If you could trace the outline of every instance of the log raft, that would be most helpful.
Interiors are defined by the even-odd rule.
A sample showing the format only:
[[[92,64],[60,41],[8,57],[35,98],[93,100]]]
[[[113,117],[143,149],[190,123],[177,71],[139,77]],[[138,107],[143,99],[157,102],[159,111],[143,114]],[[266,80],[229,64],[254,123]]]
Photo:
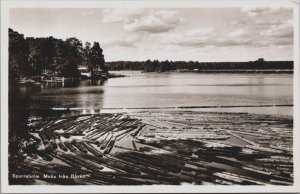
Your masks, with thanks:
[[[28,125],[35,147],[31,143],[23,150],[25,159],[18,169],[34,172],[40,175],[47,173],[55,175],[64,174],[68,176],[75,174],[87,175],[86,177],[65,179],[57,178],[53,180],[41,178],[35,180],[52,184],[75,184],[118,185],[141,185],[158,184],[177,185],[185,183],[192,184],[198,184],[261,185],[265,184],[284,185],[293,185],[293,154],[291,150],[293,137],[293,119],[287,116],[244,114],[236,113],[172,111],[168,112],[152,112],[116,113],[104,113],[92,115],[80,115],[57,118],[31,119]]]

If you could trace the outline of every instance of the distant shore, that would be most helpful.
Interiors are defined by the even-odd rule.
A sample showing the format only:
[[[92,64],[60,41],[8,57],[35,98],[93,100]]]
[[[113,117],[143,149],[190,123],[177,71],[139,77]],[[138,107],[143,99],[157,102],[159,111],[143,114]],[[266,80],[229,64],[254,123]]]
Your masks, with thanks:
[[[166,71],[161,72],[159,71],[147,71],[137,70],[125,69],[123,70],[112,70],[112,72],[131,71],[139,71],[143,73],[166,73],[170,72],[185,73],[201,73],[205,74],[216,73],[231,73],[235,74],[239,73],[243,74],[248,73],[269,74],[293,74],[295,70],[291,69],[219,69],[203,70],[195,69],[191,70],[187,69],[181,69]],[[113,76],[113,78],[116,77],[125,77],[121,75],[122,76],[116,75],[118,76]]]
[[[186,72],[203,73],[261,73],[265,74],[274,73],[284,73],[291,74],[295,71],[292,69],[225,69],[207,70],[200,70],[196,69],[192,70],[180,69],[172,72]]]

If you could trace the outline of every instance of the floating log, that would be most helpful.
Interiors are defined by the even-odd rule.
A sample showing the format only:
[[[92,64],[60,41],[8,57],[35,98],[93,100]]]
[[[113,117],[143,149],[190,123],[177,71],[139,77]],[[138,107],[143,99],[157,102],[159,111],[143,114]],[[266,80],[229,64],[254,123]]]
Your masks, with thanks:
[[[59,141],[58,144],[59,148],[64,151],[67,152],[68,150],[68,149],[63,143]]]
[[[132,140],[132,144],[135,152],[136,150],[137,152],[137,148],[134,140]]]
[[[66,141],[65,140],[64,145],[72,152],[76,152],[77,150],[70,142]]]
[[[38,150],[35,152],[45,160],[48,161],[52,161],[53,159],[53,157],[52,157],[43,151],[42,150]]]
[[[78,144],[80,144],[86,148],[90,153],[98,157],[102,157],[104,155],[99,151],[94,148],[94,147],[83,141]]]
[[[101,146],[100,147],[101,151],[102,150],[106,148],[113,137],[112,133],[111,135],[110,133],[109,136],[107,136],[106,140],[105,138]]]
[[[72,145],[76,147],[76,148],[82,152],[87,153],[87,149],[81,144],[80,144],[78,140],[73,140],[71,143]]]
[[[104,154],[109,154],[113,148],[116,140],[116,136],[114,139],[113,137],[107,146],[106,151],[105,149]]]

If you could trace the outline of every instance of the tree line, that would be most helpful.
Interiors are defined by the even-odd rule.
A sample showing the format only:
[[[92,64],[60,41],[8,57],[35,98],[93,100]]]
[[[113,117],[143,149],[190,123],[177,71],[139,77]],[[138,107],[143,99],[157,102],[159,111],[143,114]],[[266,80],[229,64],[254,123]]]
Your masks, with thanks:
[[[9,76],[10,80],[17,80],[23,77],[40,76],[44,74],[54,74],[58,76],[69,77],[75,78],[80,77],[80,73],[77,67],[81,65],[88,67],[92,72],[99,68],[106,72],[108,71],[106,66],[102,48],[100,46],[99,42],[94,42],[93,45],[91,43],[87,42],[83,45],[81,41],[75,37],[69,38],[65,40],[53,38],[52,36],[43,38],[23,37],[25,36],[12,29],[9,29]]]
[[[161,61],[156,60],[138,61],[121,61],[107,62],[106,64],[109,70],[139,70],[147,72],[162,72],[182,69],[191,70],[219,70],[250,69],[259,69],[257,70],[266,69],[293,69],[293,61],[265,61],[262,57],[254,61],[244,62],[210,62],[188,61],[167,61],[169,60]]]
[[[188,61],[171,61],[167,60],[163,61],[154,60],[138,61],[123,61],[105,62],[103,51],[98,42],[91,43],[87,42],[83,45],[79,39],[73,37],[65,40],[53,38],[52,36],[44,38],[34,38],[30,37],[26,38],[21,34],[9,28],[9,76],[10,80],[17,80],[21,77],[39,76],[45,74],[55,74],[58,76],[79,78],[80,74],[78,67],[80,65],[86,66],[93,72],[100,68],[105,72],[109,70],[139,70],[147,72],[163,72],[181,69],[192,70],[196,69],[201,70],[222,70],[226,69],[230,70],[239,69],[293,69],[293,61],[265,61],[262,57],[254,61],[244,62],[210,62]]]

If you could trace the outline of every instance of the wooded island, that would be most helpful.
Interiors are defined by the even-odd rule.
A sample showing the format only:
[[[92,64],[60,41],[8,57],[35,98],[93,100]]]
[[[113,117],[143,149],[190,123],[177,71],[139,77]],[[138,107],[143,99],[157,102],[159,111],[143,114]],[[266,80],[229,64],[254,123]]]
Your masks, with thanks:
[[[18,81],[23,77],[31,78],[35,76],[55,76],[71,78],[77,78],[81,77],[80,66],[86,67],[87,71],[91,72],[91,76],[97,77],[99,72],[104,73],[108,72],[105,62],[103,51],[98,42],[94,42],[93,45],[87,41],[84,46],[80,40],[74,37],[65,40],[53,38],[52,36],[44,38],[35,38],[29,37],[25,38],[24,35],[17,32],[9,28],[9,75],[10,81]]]

